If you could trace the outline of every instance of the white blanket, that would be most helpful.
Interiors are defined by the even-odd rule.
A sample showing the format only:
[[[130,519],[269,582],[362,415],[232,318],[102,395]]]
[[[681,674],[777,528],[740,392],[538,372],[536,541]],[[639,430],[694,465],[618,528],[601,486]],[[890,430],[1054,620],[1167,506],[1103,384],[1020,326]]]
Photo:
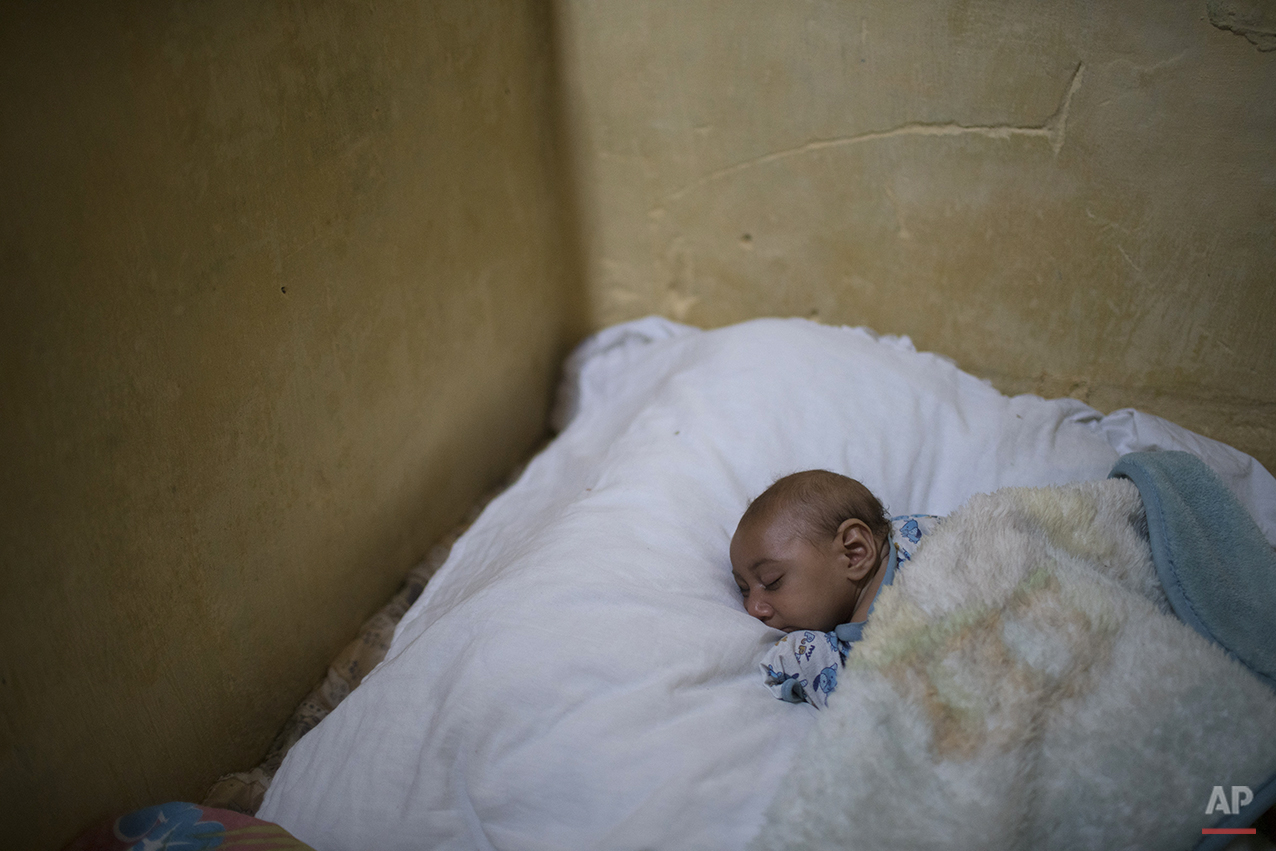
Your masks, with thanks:
[[[761,320],[705,333],[656,318],[611,328],[584,344],[569,366],[560,418],[564,431],[475,522],[401,623],[385,660],[351,696],[290,752],[258,812],[322,851],[330,849],[741,849],[753,836],[815,712],[774,700],[757,675],[757,658],[779,635],[745,613],[731,575],[726,545],[747,502],[780,475],[817,466],[860,478],[896,513],[949,514],[972,495],[1009,485],[1045,485],[1104,478],[1121,451],[1161,446],[1197,450],[1252,508],[1268,536],[1276,539],[1276,482],[1246,455],[1132,410],[1104,416],[1077,401],[1004,396],[939,356],[915,352],[907,340],[795,320]]]
[[[1171,614],[1140,531],[1144,515],[1136,487],[1124,479],[1053,488],[1009,489],[973,499],[929,536],[893,586],[882,592],[864,637],[854,648],[840,683],[800,753],[753,848],[977,849],[1192,848],[1226,811],[1207,814],[1215,786],[1260,788],[1276,771],[1276,693]]]

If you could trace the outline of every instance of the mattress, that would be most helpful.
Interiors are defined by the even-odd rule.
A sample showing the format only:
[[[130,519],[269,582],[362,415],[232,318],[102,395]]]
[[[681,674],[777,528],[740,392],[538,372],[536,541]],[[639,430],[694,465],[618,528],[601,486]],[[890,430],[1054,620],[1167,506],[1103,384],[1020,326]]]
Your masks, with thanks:
[[[908,339],[796,320],[765,319],[706,332],[653,317],[605,330],[584,342],[568,362],[555,416],[561,433],[479,517],[399,624],[385,658],[349,697],[290,750],[258,813],[318,849],[409,848],[483,849],[640,848],[738,849],[759,831],[765,811],[813,720],[814,710],[774,700],[758,676],[756,661],[778,634],[744,613],[727,557],[727,543],[747,503],[779,476],[819,467],[857,477],[881,498],[890,513],[948,514],[974,495],[1010,485],[1048,485],[1102,479],[1124,452],[1153,449],[1186,449],[1206,461],[1251,513],[1269,541],[1276,541],[1276,480],[1245,454],[1145,413],[1125,409],[1105,416],[1076,400],[1004,395],[941,356],[916,351]]]

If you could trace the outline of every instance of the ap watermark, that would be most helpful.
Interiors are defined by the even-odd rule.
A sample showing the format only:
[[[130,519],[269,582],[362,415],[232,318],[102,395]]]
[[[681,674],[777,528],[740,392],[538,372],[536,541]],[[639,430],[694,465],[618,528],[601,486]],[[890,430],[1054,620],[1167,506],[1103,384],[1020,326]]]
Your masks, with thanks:
[[[1218,813],[1229,815],[1234,815],[1238,813],[1240,808],[1252,802],[1253,798],[1252,790],[1247,786],[1231,786],[1230,808],[1223,786],[1214,786],[1205,811],[1207,815]]]

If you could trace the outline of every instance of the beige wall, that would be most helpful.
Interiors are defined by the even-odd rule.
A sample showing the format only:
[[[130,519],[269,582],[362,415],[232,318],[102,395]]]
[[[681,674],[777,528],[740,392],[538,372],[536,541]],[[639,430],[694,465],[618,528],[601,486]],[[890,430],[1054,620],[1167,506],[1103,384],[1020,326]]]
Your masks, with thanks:
[[[1203,2],[681,2],[561,0],[556,6],[446,2],[288,5],[248,2],[6,5],[0,13],[0,511],[0,787],[8,843],[52,849],[97,816],[174,798],[198,799],[216,774],[250,765],[332,655],[434,537],[538,439],[556,361],[580,330],[655,312],[708,327],[776,313],[905,333],[1009,390],[1078,395],[1105,409],[1134,404],[1236,444],[1276,467],[1276,56],[1209,24]],[[572,170],[557,168],[557,110],[567,111]],[[554,34],[565,79],[556,90]]]
[[[1078,396],[1105,410],[1133,404],[1234,444],[1276,467],[1276,55],[1209,24],[1204,0],[1046,3],[1037,0],[760,2],[563,0],[558,11],[584,232],[586,270],[595,327],[653,312],[711,327],[761,315],[798,315],[911,335],[919,347],[943,352],[1007,391]]]
[[[544,5],[454,2],[284,5],[252,2],[5,4],[0,16],[0,406],[0,711],[0,795],[5,847],[53,849],[98,816],[172,799],[199,800],[217,774],[251,766],[332,656],[442,530],[540,438],[555,366],[574,335],[573,249],[565,245],[554,153],[549,14]]]

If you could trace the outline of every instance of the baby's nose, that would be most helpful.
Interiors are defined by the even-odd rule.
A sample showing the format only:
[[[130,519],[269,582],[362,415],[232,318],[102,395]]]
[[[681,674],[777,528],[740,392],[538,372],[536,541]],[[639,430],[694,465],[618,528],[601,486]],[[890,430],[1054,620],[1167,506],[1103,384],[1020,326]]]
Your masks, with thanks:
[[[753,594],[749,599],[746,609],[750,615],[761,620],[768,618],[774,614],[774,610],[766,600],[759,594]]]

